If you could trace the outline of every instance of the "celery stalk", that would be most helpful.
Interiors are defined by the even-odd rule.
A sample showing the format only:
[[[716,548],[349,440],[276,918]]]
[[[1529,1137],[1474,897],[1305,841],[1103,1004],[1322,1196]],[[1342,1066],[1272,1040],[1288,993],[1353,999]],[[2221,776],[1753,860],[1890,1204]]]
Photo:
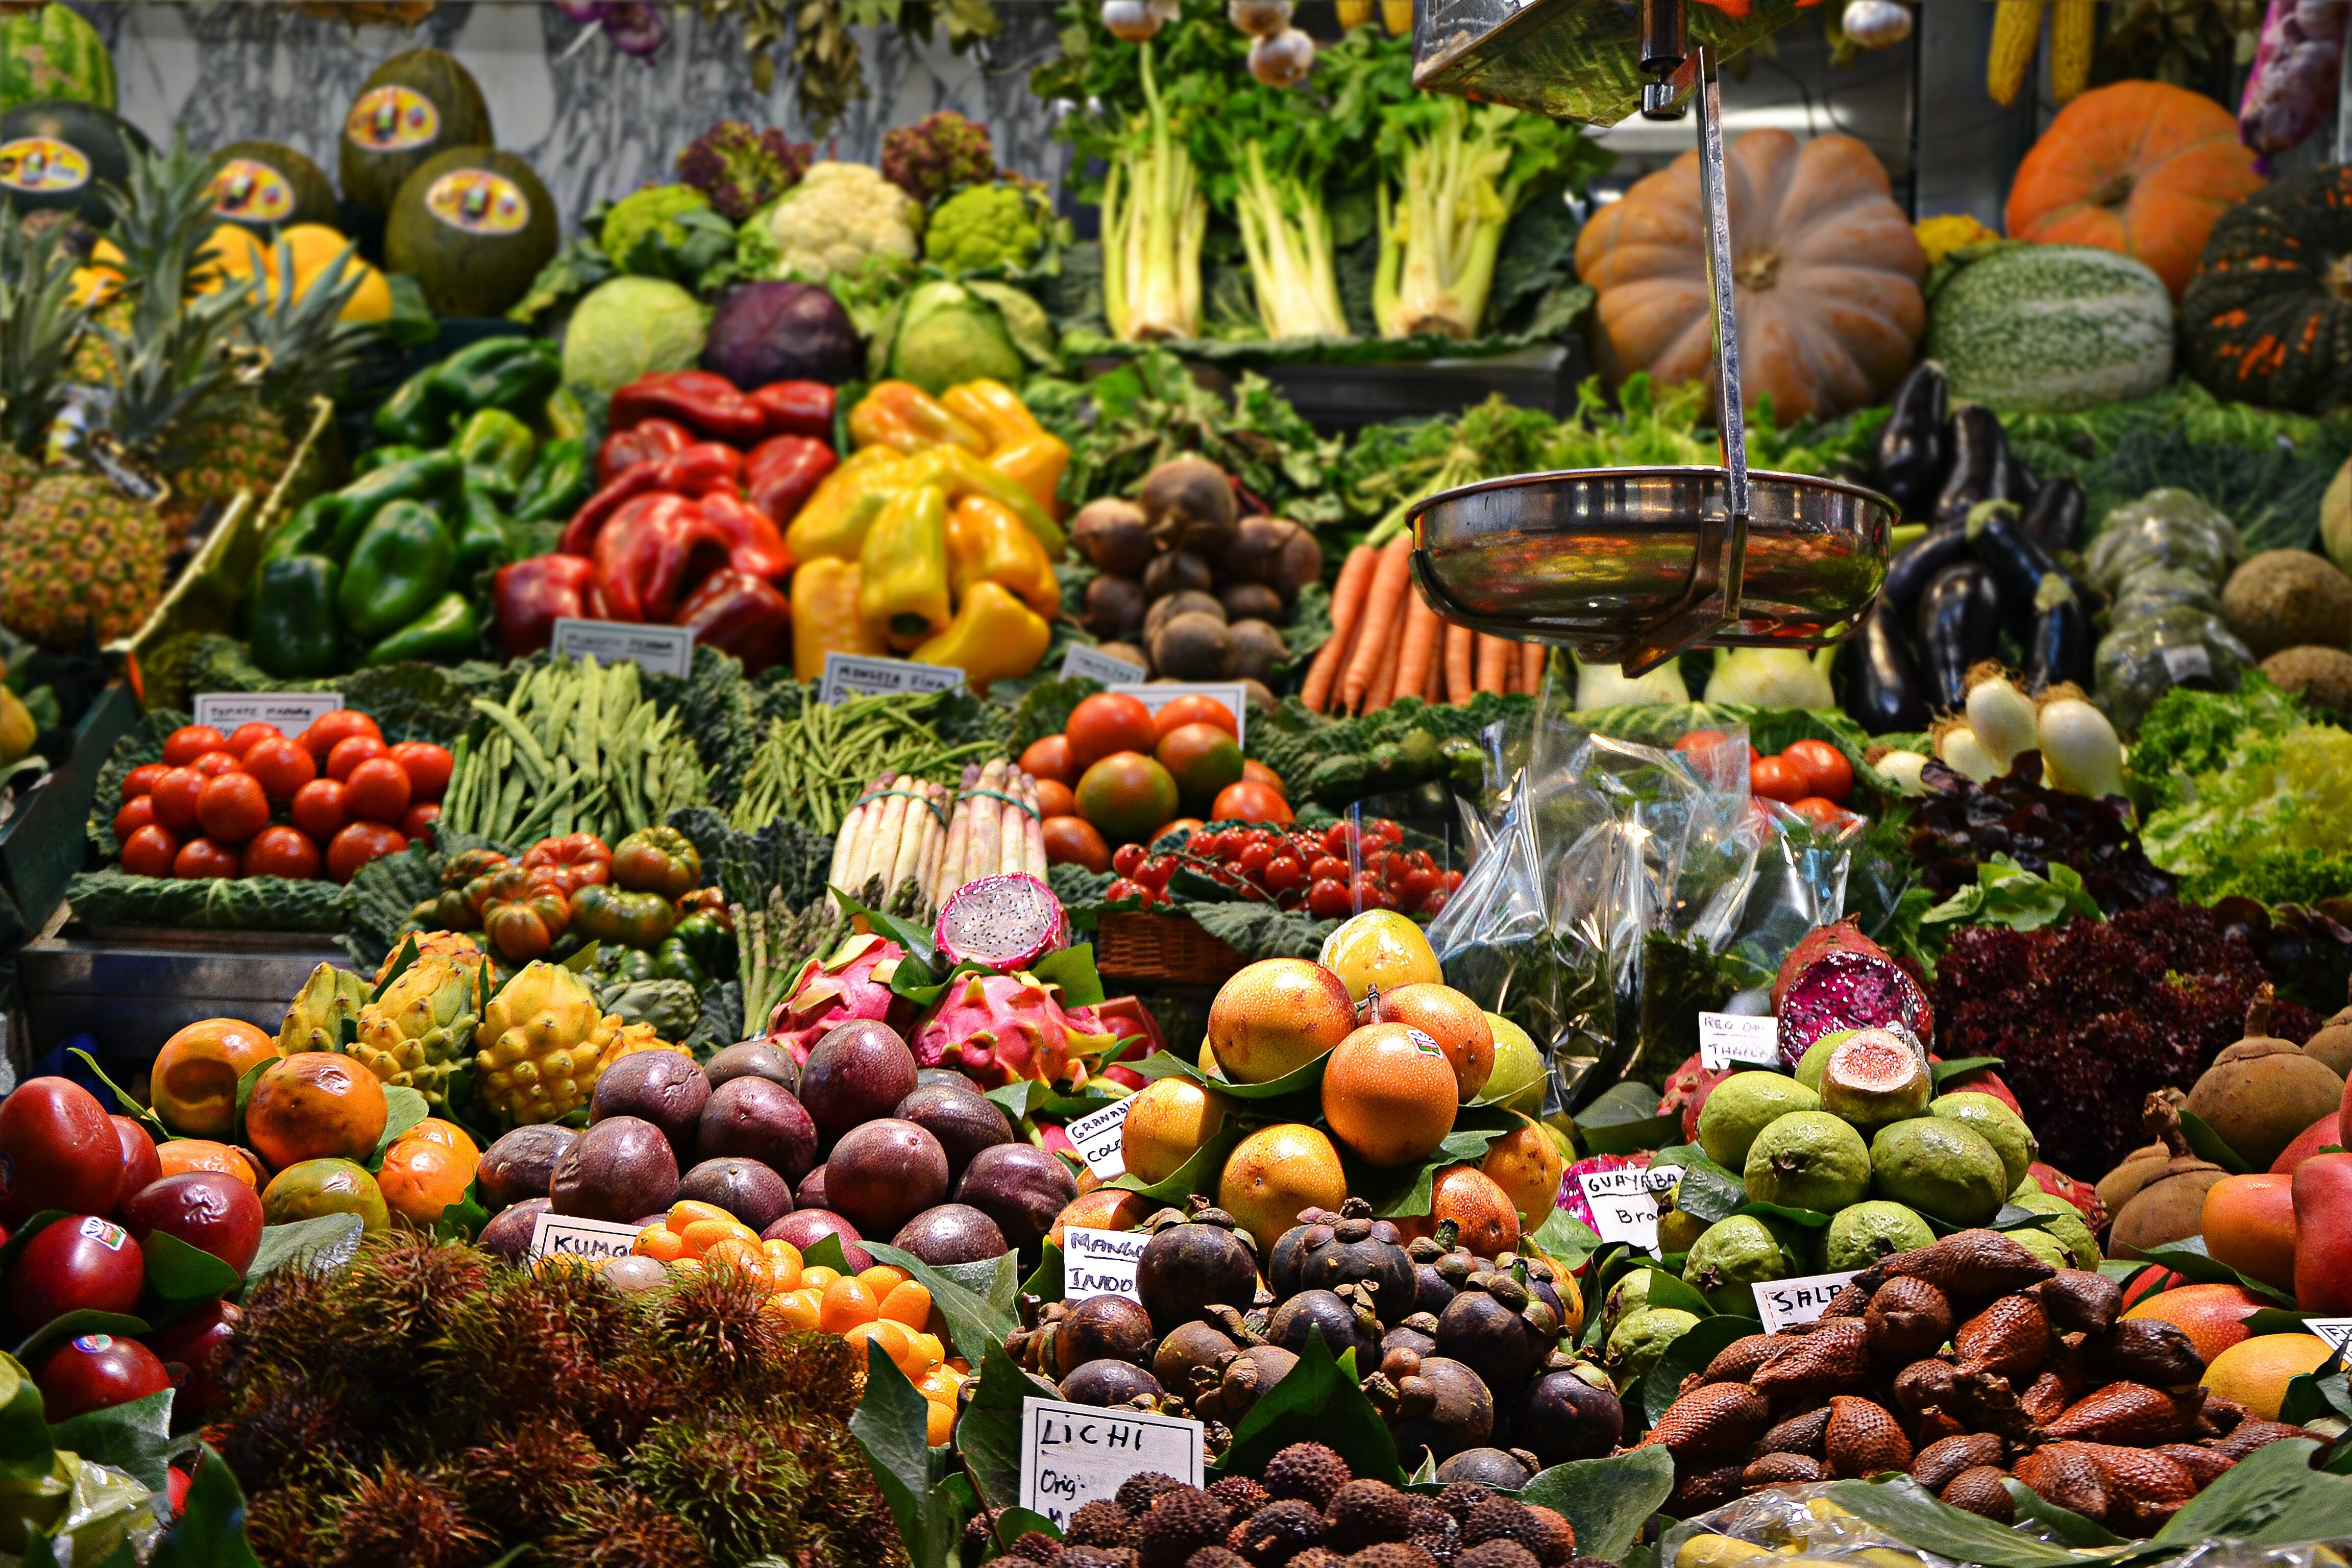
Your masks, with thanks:
[[[1114,334],[1125,342],[1197,336],[1201,304],[1200,253],[1206,228],[1207,206],[1190,153],[1173,135],[1153,78],[1150,44],[1141,44],[1141,83],[1148,108],[1130,126],[1128,142],[1112,163],[1102,198],[1105,311]]]
[[[1514,152],[1502,132],[1515,110],[1487,107],[1475,114],[1463,100],[1446,99],[1433,128],[1424,136],[1407,136],[1379,191],[1381,249],[1375,281],[1374,311],[1382,336],[1395,338],[1433,333],[1463,341],[1475,336],[1484,316],[1505,228],[1527,192],[1528,180],[1509,178]],[[1400,187],[1392,196],[1388,174],[1395,174]]]
[[[1345,337],[1349,332],[1338,292],[1328,219],[1318,193],[1294,175],[1272,176],[1266,169],[1262,146],[1253,140],[1246,147],[1234,208],[1263,328],[1269,338]]]

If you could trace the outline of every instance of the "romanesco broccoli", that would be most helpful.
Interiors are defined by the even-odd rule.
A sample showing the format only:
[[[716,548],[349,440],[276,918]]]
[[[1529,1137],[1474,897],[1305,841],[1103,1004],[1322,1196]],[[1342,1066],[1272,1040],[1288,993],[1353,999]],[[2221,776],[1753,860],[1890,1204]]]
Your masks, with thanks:
[[[970,186],[947,200],[933,213],[924,237],[925,259],[953,272],[970,272],[998,266],[1019,268],[1034,258],[1045,237],[1022,189],[1007,183]]]
[[[615,266],[625,268],[632,250],[647,236],[657,236],[661,242],[675,246],[688,238],[685,228],[675,220],[682,214],[707,209],[710,204],[706,195],[689,185],[674,184],[645,187],[620,200],[604,217],[599,238],[600,247]]]

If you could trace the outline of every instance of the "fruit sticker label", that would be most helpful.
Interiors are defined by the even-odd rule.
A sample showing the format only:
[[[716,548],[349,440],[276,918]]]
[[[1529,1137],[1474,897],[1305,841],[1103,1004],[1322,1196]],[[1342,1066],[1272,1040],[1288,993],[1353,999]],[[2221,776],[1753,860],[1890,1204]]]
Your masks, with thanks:
[[[598,1261],[631,1254],[641,1229],[634,1225],[542,1213],[536,1218],[527,1256],[533,1258],[555,1257]]]
[[[1433,1038],[1417,1028],[1408,1026],[1407,1031],[1408,1039],[1417,1053],[1434,1057],[1444,1057],[1444,1050]]]
[[[1751,1288],[1766,1333],[1816,1321],[1830,1303],[1859,1270],[1751,1284]]]
[[[828,707],[858,696],[934,692],[952,689],[964,684],[964,672],[958,668],[835,652],[826,655],[819,699]]]
[[[100,1353],[110,1349],[114,1342],[110,1334],[90,1334],[77,1337],[73,1342],[74,1348],[85,1353]]]
[[[90,177],[89,160],[76,147],[53,138],[35,136],[0,143],[0,185],[37,195],[75,190],[86,184]]]
[[[290,693],[213,692],[195,695],[194,722],[231,733],[245,724],[257,722],[272,725],[286,738],[296,737],[319,718],[343,706],[341,695],[333,692]]]
[[[1778,1069],[1781,1064],[1778,1042],[1778,1020],[1770,1016],[1752,1016],[1703,1011],[1698,1014],[1701,1060],[1705,1069],[1713,1073],[1732,1067],[1766,1067]]]
[[[1135,1095],[1128,1095],[1111,1105],[1069,1123],[1065,1131],[1090,1171],[1099,1181],[1108,1182],[1126,1173],[1123,1160],[1123,1124],[1135,1101]]]
[[[440,119],[436,106],[424,95],[406,86],[384,85],[365,92],[354,102],[346,121],[346,137],[357,146],[374,152],[394,152],[423,146],[437,136]]]
[[[1139,1300],[1137,1271],[1141,1253],[1150,1238],[1146,1234],[1065,1226],[1063,1247],[1065,1301],[1075,1302],[1092,1295],[1111,1294]]]
[[[2327,1342],[2342,1356],[2352,1359],[2352,1318],[2306,1318],[2305,1327]]]
[[[1108,685],[1129,684],[1146,681],[1150,673],[1147,668],[1088,647],[1073,644],[1066,652],[1060,674],[1064,679],[1080,677],[1094,679]]]
[[[123,1227],[96,1216],[89,1216],[82,1219],[79,1226],[79,1232],[83,1237],[96,1241],[110,1250],[120,1251],[129,1239],[128,1233]]]
[[[1110,1409],[1034,1398],[1024,1401],[1019,1504],[1051,1520],[1058,1531],[1064,1528],[1085,1502],[1114,1497],[1119,1486],[1133,1475],[1157,1471],[1198,1488],[1203,1485],[1203,1423],[1122,1409]]]
[[[466,233],[478,235],[500,235],[520,232],[530,219],[530,203],[520,187],[509,179],[485,169],[456,169],[436,178],[427,189],[425,199],[427,209],[442,223]]]
[[[1593,1215],[1593,1228],[1604,1243],[1622,1243],[1657,1256],[1658,1194],[1671,1190],[1683,1175],[1680,1166],[1654,1166],[1645,1170],[1626,1169],[1577,1173],[1577,1182]]]
[[[257,160],[238,158],[228,161],[215,176],[209,189],[215,214],[226,219],[274,223],[291,214],[296,201],[290,184],[278,171]]]

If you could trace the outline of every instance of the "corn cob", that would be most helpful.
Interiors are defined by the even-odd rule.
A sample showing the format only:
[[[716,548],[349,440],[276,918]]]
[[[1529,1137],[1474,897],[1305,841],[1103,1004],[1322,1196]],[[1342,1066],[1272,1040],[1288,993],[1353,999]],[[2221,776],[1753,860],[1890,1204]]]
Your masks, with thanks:
[[[1988,66],[1987,84],[1989,95],[2000,105],[2012,105],[2027,79],[2038,43],[2047,0],[1997,0]]]
[[[2054,0],[2051,18],[2051,70],[2053,99],[2061,105],[2069,101],[2087,89],[2095,41],[2096,0]]]

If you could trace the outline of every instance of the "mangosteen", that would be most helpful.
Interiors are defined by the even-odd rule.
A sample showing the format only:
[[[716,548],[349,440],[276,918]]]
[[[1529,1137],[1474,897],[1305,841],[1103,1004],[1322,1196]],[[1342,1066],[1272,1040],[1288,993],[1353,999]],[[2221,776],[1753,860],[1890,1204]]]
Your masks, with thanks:
[[[988,1215],[967,1205],[950,1203],[932,1205],[908,1221],[893,1237],[892,1245],[931,1265],[983,1261],[1003,1256],[1009,1249],[1000,1228]]]
[[[1266,1281],[1277,1299],[1296,1294],[1304,1286],[1298,1273],[1306,1249],[1319,1237],[1326,1238],[1339,1215],[1329,1211],[1312,1207],[1299,1212],[1297,1224],[1280,1233],[1267,1255]]]
[[[794,1208],[793,1193],[787,1181],[763,1163],[739,1156],[722,1156],[701,1162],[691,1168],[680,1180],[677,1196],[716,1205],[755,1230],[762,1230]]]
[[[1423,1357],[1419,1373],[1400,1383],[1389,1422],[1401,1462],[1414,1469],[1419,1450],[1426,1447],[1439,1461],[1463,1451],[1485,1444],[1495,1429],[1494,1400],[1488,1387],[1471,1368],[1444,1356]]]
[[[1130,637],[1139,634],[1149,604],[1145,592],[1133,579],[1103,574],[1087,584],[1080,623],[1097,638],[1107,640]]]
[[[1367,1360],[1378,1341],[1377,1321],[1360,1316],[1359,1297],[1352,1288],[1346,1298],[1330,1289],[1308,1289],[1283,1301],[1275,1310],[1266,1330],[1268,1342],[1302,1354],[1314,1332],[1319,1331],[1333,1358],[1350,1349],[1357,1350],[1359,1365]]]
[[[1141,577],[1141,588],[1146,601],[1155,601],[1178,591],[1212,592],[1215,582],[1209,561],[1190,550],[1173,550],[1159,556],[1147,566]]]
[[[1207,1418],[1221,1420],[1229,1426],[1236,1425],[1240,1416],[1297,1366],[1297,1354],[1278,1345],[1262,1344],[1246,1347],[1227,1363],[1215,1389],[1194,1399],[1196,1412]]]
[[[1123,1296],[1098,1293],[1073,1304],[1054,1329],[1054,1356],[1059,1375],[1066,1377],[1081,1365],[1105,1359],[1139,1364],[1150,1358],[1154,1326],[1137,1301]]]
[[[1531,1475],[1511,1454],[1500,1448],[1483,1447],[1465,1449],[1450,1457],[1436,1468],[1435,1479],[1444,1484],[1469,1483],[1514,1492],[1525,1487]]]
[[[1311,1228],[1298,1263],[1297,1280],[1304,1289],[1335,1289],[1344,1284],[1368,1284],[1375,1289],[1370,1305],[1384,1323],[1399,1322],[1417,1308],[1415,1270],[1395,1225],[1371,1217],[1370,1203],[1359,1196],[1345,1201],[1337,1224]]]
[[[702,1069],[713,1089],[739,1077],[764,1078],[797,1094],[800,1079],[800,1068],[789,1053],[769,1040],[754,1039],[730,1045],[715,1053]]]
[[[973,1157],[985,1148],[1013,1142],[1013,1129],[1003,1110],[992,1101],[970,1090],[920,1084],[898,1104],[892,1114],[925,1128],[938,1139],[949,1160],[950,1185],[960,1180]]]
[[[1536,1453],[1545,1466],[1608,1456],[1623,1434],[1624,1412],[1619,1397],[1605,1383],[1605,1375],[1594,1367],[1589,1375],[1571,1369],[1546,1373],[1527,1385],[1510,1409],[1510,1426],[1515,1441]]]
[[[1152,1362],[1152,1372],[1164,1387],[1187,1395],[1193,1388],[1192,1373],[1202,1369],[1215,1373],[1237,1350],[1235,1342],[1220,1330],[1205,1322],[1194,1321],[1178,1325],[1160,1341]]]
[[[1131,578],[1141,573],[1160,548],[1148,526],[1143,510],[1131,500],[1107,496],[1087,503],[1071,520],[1068,535],[1070,544],[1103,574]]]
[[[548,1197],[551,1174],[565,1151],[582,1135],[577,1130],[552,1124],[533,1124],[514,1129],[495,1140],[482,1154],[476,1173],[478,1189],[486,1208],[495,1214],[515,1204]]]
[[[1213,557],[1222,554],[1235,531],[1236,508],[1231,482],[1223,469],[1202,458],[1187,454],[1157,465],[1145,478],[1139,499],[1146,525],[1164,548],[1192,551]]]
[[[1195,1196],[1192,1218],[1185,1220],[1167,1210],[1153,1222],[1158,1228],[1138,1259],[1137,1293],[1156,1328],[1164,1334],[1182,1322],[1200,1318],[1208,1306],[1221,1304],[1244,1310],[1255,1301],[1257,1275],[1255,1258],[1236,1232],[1233,1217]]]
[[[1021,1253],[1025,1265],[1034,1266],[1042,1258],[1042,1240],[1062,1210],[1077,1196],[1076,1178],[1061,1157],[1030,1144],[1010,1141],[978,1149],[971,1157],[954,1188],[957,1200],[985,1212],[1002,1230],[1008,1245]]]
[[[1081,1365],[1059,1382],[1063,1399],[1070,1403],[1107,1408],[1127,1405],[1141,1396],[1158,1397],[1164,1390],[1152,1374],[1141,1368],[1119,1361],[1097,1360]]]
[[[1416,1312],[1434,1315],[1442,1312],[1456,1293],[1456,1289],[1432,1264],[1416,1262],[1414,1266],[1415,1288],[1413,1309]]]
[[[1531,1296],[1524,1283],[1507,1275],[1475,1274],[1439,1317],[1436,1337],[1440,1355],[1461,1363],[1481,1377],[1490,1389],[1517,1390],[1534,1375],[1549,1350],[1552,1335],[1542,1331],[1541,1319],[1550,1319],[1555,1332],[1558,1320]]]
[[[1380,1342],[1383,1361],[1391,1352],[1401,1349],[1409,1350],[1421,1357],[1437,1353],[1433,1322],[1424,1325],[1418,1322],[1423,1314],[1416,1314],[1405,1322],[1388,1330]]]

